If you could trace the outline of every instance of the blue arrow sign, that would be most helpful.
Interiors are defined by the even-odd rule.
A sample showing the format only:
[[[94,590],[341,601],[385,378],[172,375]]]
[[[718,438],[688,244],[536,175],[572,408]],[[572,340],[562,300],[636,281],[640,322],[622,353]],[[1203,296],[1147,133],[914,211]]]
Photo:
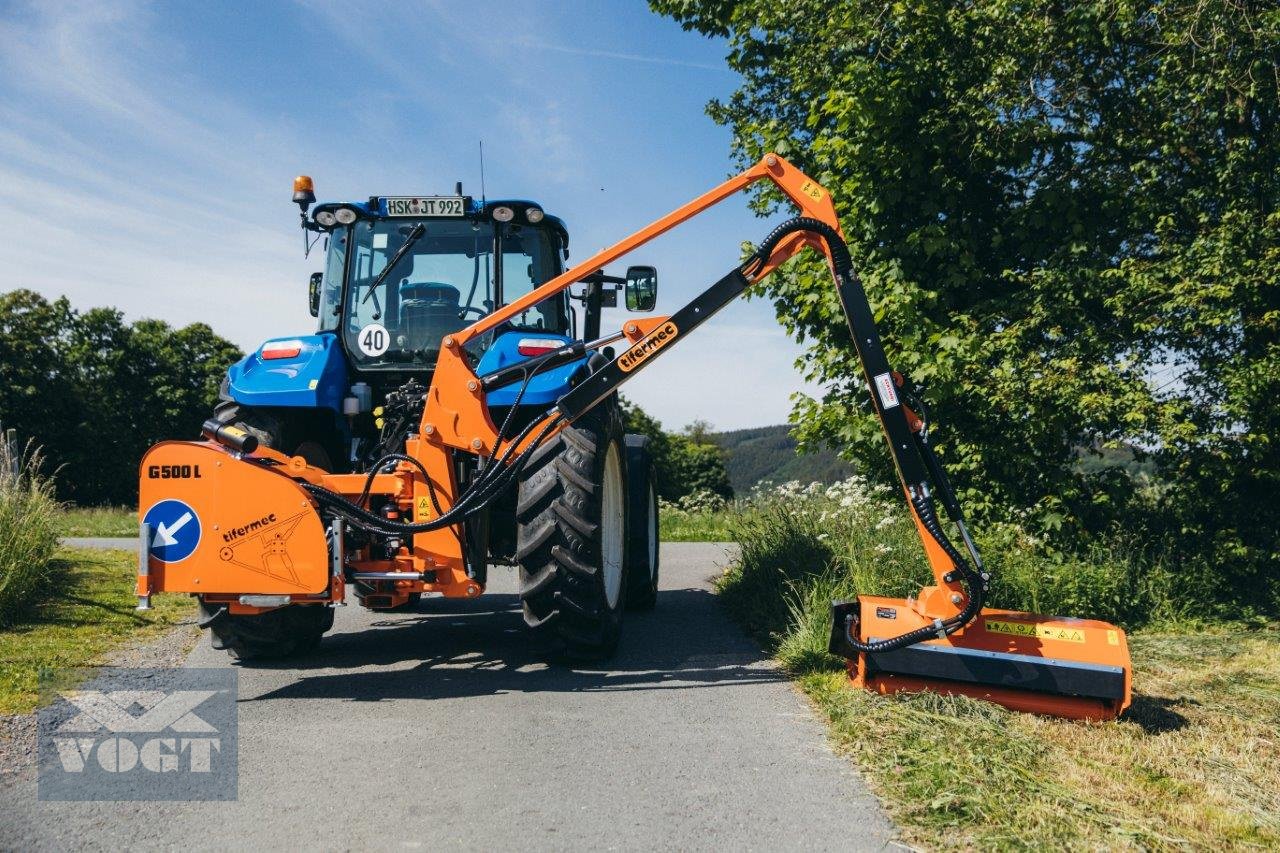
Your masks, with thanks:
[[[155,504],[146,513],[142,521],[150,525],[151,535],[150,554],[162,562],[175,563],[187,558],[195,551],[201,539],[201,524],[194,510],[185,502],[175,499],[166,499]]]

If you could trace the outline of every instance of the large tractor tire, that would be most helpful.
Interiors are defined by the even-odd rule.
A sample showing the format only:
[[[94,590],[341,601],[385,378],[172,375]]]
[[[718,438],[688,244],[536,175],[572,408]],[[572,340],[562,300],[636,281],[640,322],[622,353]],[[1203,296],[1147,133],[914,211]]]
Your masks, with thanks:
[[[322,635],[331,628],[334,620],[334,611],[325,605],[292,605],[254,615],[234,615],[227,613],[225,605],[210,605],[200,601],[199,625],[210,630],[212,648],[227,651],[232,658],[244,661],[255,659],[287,657],[312,651],[319,645]]]
[[[526,625],[555,639],[566,658],[597,661],[612,655],[618,641],[627,591],[626,526],[627,495],[625,454],[621,413],[614,398],[601,403],[539,448],[521,472],[516,512],[517,528],[516,558],[520,568],[520,593]]]
[[[625,440],[627,459],[628,512],[627,549],[628,609],[640,611],[652,610],[656,606],[659,577],[659,520],[655,468],[648,446],[649,437],[640,435],[626,435]]]

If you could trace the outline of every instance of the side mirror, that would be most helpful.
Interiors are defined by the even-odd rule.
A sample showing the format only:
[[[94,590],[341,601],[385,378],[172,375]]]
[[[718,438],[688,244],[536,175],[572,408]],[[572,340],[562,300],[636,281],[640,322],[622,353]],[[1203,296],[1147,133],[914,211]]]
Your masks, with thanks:
[[[655,267],[649,266],[631,266],[627,268],[625,279],[625,297],[627,311],[644,312],[652,311],[656,305],[657,291],[657,271]]]
[[[309,288],[308,292],[309,300],[309,308],[311,316],[318,317],[319,313],[321,297],[321,286],[323,278],[323,273],[319,272],[311,273],[309,281]]]

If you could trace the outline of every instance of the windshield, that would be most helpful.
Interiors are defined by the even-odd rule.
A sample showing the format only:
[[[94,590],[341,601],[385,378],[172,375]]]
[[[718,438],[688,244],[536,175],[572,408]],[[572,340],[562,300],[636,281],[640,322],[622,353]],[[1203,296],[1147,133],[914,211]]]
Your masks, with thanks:
[[[330,235],[320,328],[342,331],[348,351],[359,367],[399,369],[430,366],[435,361],[442,338],[465,327],[553,278],[559,271],[555,242],[544,229],[511,223],[499,225],[462,219],[364,220]],[[568,327],[564,299],[560,294],[512,319],[514,327],[560,333]],[[425,228],[379,284],[379,276],[420,224]],[[493,337],[487,334],[478,344],[481,352]],[[341,286],[341,271],[346,270],[345,292]],[[496,248],[501,254],[501,266],[494,262]]]

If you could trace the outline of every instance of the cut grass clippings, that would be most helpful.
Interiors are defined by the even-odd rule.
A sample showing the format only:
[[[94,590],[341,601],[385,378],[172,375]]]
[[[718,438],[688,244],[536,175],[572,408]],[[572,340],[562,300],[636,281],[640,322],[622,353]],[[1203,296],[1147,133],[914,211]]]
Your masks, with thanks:
[[[136,507],[68,507],[60,515],[57,521],[58,535],[64,537],[133,537],[138,535],[138,519]]]
[[[1127,847],[1150,849],[1280,847],[1280,631],[1211,634],[1141,634],[1131,637],[1136,682],[1142,687],[1131,710],[1118,722],[1089,724],[1018,714],[981,701],[924,694],[884,697],[851,688],[844,671],[822,668],[795,673],[803,690],[827,716],[836,745],[862,768],[908,842],[930,849],[1089,849]]]
[[[135,611],[136,556],[130,552],[63,548],[57,552],[47,571],[51,590],[31,607],[26,618],[0,631],[0,714],[27,714],[36,707],[39,672],[44,668],[65,669],[101,663],[102,655],[127,641],[146,639],[194,617],[194,603],[187,597],[163,595],[154,597],[152,611]]]

